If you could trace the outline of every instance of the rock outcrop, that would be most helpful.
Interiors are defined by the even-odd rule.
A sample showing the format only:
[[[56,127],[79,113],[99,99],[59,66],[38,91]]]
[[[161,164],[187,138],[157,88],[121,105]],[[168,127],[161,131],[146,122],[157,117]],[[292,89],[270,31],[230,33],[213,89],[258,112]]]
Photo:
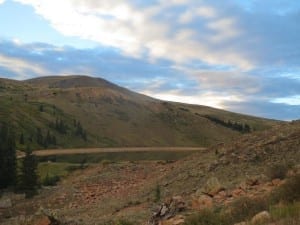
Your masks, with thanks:
[[[166,224],[171,224],[166,222],[168,221],[172,221],[173,220],[169,220],[177,215],[177,213],[184,211],[186,208],[186,204],[182,197],[180,196],[174,196],[169,200],[162,204],[159,208],[153,215],[149,222],[150,224],[155,225]],[[176,222],[178,222],[178,220],[177,220],[172,224],[181,224]]]

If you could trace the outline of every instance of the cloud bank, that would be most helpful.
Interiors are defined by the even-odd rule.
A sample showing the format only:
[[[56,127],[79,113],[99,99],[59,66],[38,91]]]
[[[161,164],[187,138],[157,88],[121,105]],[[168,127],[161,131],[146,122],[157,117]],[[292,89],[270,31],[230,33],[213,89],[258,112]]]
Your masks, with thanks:
[[[97,0],[69,0],[61,1],[15,0],[13,1],[30,7],[64,37],[71,37],[98,43],[98,48],[79,49],[74,46],[58,46],[54,43],[40,43],[24,44],[11,41],[1,41],[0,46],[0,73],[13,78],[21,78],[53,74],[88,74],[102,77],[140,92],[168,100],[180,100],[191,103],[204,104],[245,113],[283,119],[295,118],[299,114],[300,78],[300,25],[300,3],[293,1],[267,0],[263,1],[253,0],[249,1],[229,0],[220,5],[220,1],[190,0],[153,0],[149,1],[131,0],[117,0],[113,1]]]

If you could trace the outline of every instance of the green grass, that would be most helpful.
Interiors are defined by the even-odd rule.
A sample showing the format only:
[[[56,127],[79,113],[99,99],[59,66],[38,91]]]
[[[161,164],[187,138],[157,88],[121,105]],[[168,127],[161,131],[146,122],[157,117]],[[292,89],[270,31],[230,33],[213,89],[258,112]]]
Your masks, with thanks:
[[[103,161],[113,161],[111,162],[120,161],[131,161],[154,160],[152,161],[161,160],[178,160],[183,158],[193,153],[188,151],[186,152],[169,152],[161,151],[163,152],[156,151],[154,152],[116,152],[108,153],[86,154],[81,154],[65,155],[47,156],[43,156],[39,157],[39,162],[45,162],[49,161],[53,162],[76,163],[80,163],[84,162],[89,163],[99,163]]]
[[[80,167],[80,165],[76,164],[69,163],[65,163],[43,162],[44,163],[39,163],[38,168],[38,173],[41,180],[44,180],[48,173],[48,176],[54,177],[55,176],[60,177],[64,177],[68,175],[71,171],[70,168]]]
[[[283,205],[271,206],[270,209],[270,213],[273,219],[276,220],[290,218],[296,218],[300,219],[300,202],[296,202],[291,204]]]

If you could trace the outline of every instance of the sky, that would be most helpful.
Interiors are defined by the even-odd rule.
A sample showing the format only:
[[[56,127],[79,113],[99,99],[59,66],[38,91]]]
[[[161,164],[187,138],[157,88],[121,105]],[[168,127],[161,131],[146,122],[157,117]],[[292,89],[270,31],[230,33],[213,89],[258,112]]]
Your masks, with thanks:
[[[48,0],[0,0],[0,77],[22,80],[41,76],[77,74],[103,78],[130,89],[159,99],[210,106],[231,111],[263,117],[284,120],[300,119],[300,1],[290,0],[156,0],[66,0],[62,1]]]

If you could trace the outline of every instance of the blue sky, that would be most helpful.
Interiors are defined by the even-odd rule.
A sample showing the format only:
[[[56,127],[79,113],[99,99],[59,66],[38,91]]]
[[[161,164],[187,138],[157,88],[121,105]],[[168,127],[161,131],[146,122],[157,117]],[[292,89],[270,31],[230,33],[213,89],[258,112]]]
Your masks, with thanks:
[[[292,0],[228,0],[224,1],[210,0],[153,0],[149,1],[139,0],[66,0],[62,1],[44,0],[0,0],[0,76],[20,80],[39,76],[56,75],[81,74],[104,78],[138,92],[162,99],[211,106],[237,112],[271,118],[289,120],[300,119],[300,2]]]

